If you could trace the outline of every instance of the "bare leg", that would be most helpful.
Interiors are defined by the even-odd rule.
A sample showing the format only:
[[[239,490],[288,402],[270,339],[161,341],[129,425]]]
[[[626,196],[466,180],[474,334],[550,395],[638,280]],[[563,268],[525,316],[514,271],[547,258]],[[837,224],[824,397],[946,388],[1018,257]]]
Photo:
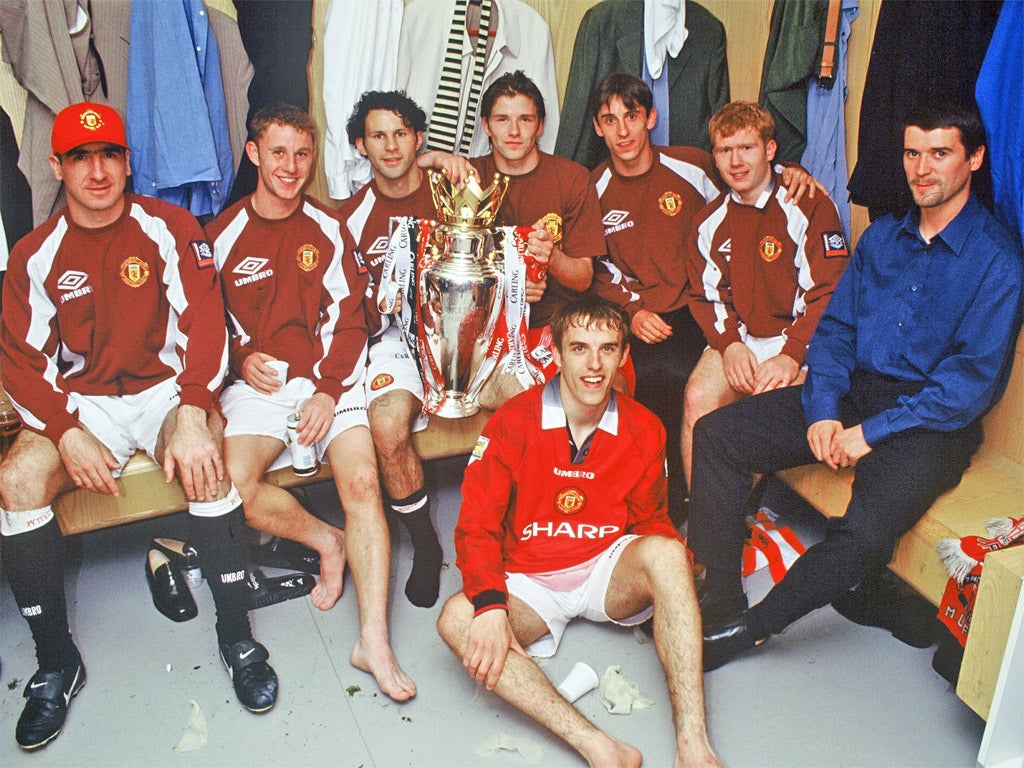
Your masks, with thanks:
[[[421,403],[409,391],[395,390],[373,400],[370,405],[368,414],[380,472],[393,509],[410,535],[414,550],[413,565],[405,587],[405,594],[412,603],[421,607],[432,607],[437,601],[443,552],[430,516],[429,500],[425,489],[423,468],[411,442],[411,427],[421,408]]]
[[[420,411],[421,404],[411,393],[403,390],[394,390],[372,401],[368,410],[373,442],[379,462],[380,472],[384,487],[390,497],[394,499],[404,498],[424,487],[424,474],[421,462],[412,445],[410,425]]]
[[[342,593],[345,562],[345,533],[308,513],[289,492],[264,480],[264,474],[283,449],[283,443],[275,438],[255,435],[239,435],[225,438],[225,457],[229,475],[234,482],[242,498],[247,522],[255,529],[300,542],[316,550],[320,556],[320,578],[311,595],[312,604],[323,611],[332,608]]]
[[[75,487],[61,459],[60,455],[52,440],[23,428],[10,448],[0,468],[0,501],[4,510],[11,512],[36,509],[49,505],[58,494]]]
[[[566,742],[584,757],[590,766],[605,766],[617,768],[641,765],[642,755],[637,749],[608,735],[590,722],[571,704],[559,694],[536,663],[510,651],[500,678],[494,690],[499,697],[529,716]],[[438,621],[438,632],[459,659],[465,656],[469,627],[474,614],[473,606],[461,591],[447,602]],[[516,637],[524,646],[547,631],[543,621],[526,604],[512,598],[509,614]]]
[[[346,519],[346,551],[356,590],[360,620],[359,635],[350,657],[351,665],[373,675],[382,691],[395,700],[404,701],[416,695],[416,684],[400,667],[390,646],[387,615],[390,562],[390,541],[380,495],[375,455],[369,430],[364,427],[353,427],[335,438],[328,447],[327,452]]]
[[[631,542],[624,551],[613,572],[606,595],[606,611],[612,618],[623,618],[634,615],[648,605],[654,605],[654,642],[666,676],[676,731],[677,749],[675,766],[721,766],[710,745],[706,729],[702,675],[702,640],[700,619],[688,556],[681,542],[660,536],[645,536]]]
[[[693,428],[699,418],[713,410],[741,399],[744,395],[733,389],[725,377],[722,355],[709,347],[704,352],[690,376],[685,389],[681,439],[682,460],[688,489],[691,482],[693,435]]]

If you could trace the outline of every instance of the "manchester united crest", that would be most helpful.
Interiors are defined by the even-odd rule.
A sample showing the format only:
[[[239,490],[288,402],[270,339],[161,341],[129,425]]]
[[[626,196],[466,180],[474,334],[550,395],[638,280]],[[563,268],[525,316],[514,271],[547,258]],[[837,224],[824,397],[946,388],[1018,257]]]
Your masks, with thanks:
[[[759,252],[762,258],[767,262],[772,262],[779,258],[782,254],[782,243],[776,238],[772,236],[766,236],[760,241]]]
[[[670,191],[666,191],[659,199],[659,208],[666,215],[674,217],[682,210],[682,198],[680,194]]]
[[[319,262],[319,250],[314,246],[310,244],[305,244],[298,249],[297,258],[298,266],[303,270],[309,272],[316,268]]]
[[[541,220],[544,228],[552,234],[554,244],[558,243],[562,240],[563,234],[563,224],[562,217],[552,211],[544,215]]]
[[[555,505],[557,509],[562,515],[569,516],[579,513],[586,506],[586,498],[583,492],[579,489],[575,487],[567,487],[558,492],[555,501]]]
[[[97,130],[103,126],[104,122],[100,114],[93,109],[88,108],[79,115],[79,123],[86,129],[92,131]]]
[[[370,386],[371,391],[378,391],[390,385],[394,382],[394,378],[392,375],[385,373],[381,373],[374,377]]]
[[[149,268],[146,262],[135,256],[130,256],[121,263],[120,270],[120,275],[123,282],[133,288],[137,288],[143,285],[147,280],[149,276]]]

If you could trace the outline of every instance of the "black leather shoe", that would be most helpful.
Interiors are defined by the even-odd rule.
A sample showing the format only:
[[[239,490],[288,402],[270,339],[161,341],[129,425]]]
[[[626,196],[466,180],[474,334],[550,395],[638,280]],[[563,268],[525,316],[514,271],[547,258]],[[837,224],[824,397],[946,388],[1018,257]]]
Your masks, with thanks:
[[[239,641],[230,646],[222,643],[219,647],[221,657],[230,675],[236,695],[242,705],[251,712],[258,713],[266,712],[274,706],[278,691],[278,679],[273,669],[267,662],[269,655],[265,647],[251,639]]]
[[[153,602],[158,611],[173,621],[182,622],[190,620],[198,615],[198,608],[181,572],[161,550],[149,549],[146,562],[146,575]]]
[[[194,589],[200,586],[202,582],[202,574],[198,551],[192,546],[179,540],[166,538],[152,538],[151,543],[151,549],[156,549],[166,555],[171,563],[180,570],[190,588]]]
[[[703,631],[703,668],[705,672],[718,668],[742,653],[762,643],[766,638],[755,640],[748,629],[746,619],[747,613],[744,611],[716,624],[705,624]]]
[[[937,610],[929,601],[915,594],[906,593],[897,578],[884,574],[868,577],[861,584],[832,601],[833,609],[849,620],[860,625],[884,628],[900,641],[917,648],[928,648],[935,644],[938,636],[939,623],[936,616]]]
[[[250,589],[250,609],[255,610],[309,594],[313,589],[316,583],[314,577],[308,573],[298,572],[268,578],[259,568],[253,568],[249,574],[248,585]]]
[[[16,741],[24,750],[34,750],[44,746],[58,736],[65,721],[70,701],[86,683],[86,671],[80,657],[77,663],[59,672],[37,671],[26,687],[24,694],[27,702],[16,726]]]
[[[320,572],[320,557],[316,551],[297,542],[279,537],[274,536],[265,543],[251,547],[250,554],[251,561],[254,565],[284,569],[316,574]]]

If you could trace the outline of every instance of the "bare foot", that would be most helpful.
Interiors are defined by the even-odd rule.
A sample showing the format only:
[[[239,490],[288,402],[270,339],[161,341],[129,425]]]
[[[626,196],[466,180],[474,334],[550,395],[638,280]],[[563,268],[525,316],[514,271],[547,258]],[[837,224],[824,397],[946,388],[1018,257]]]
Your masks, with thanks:
[[[616,739],[600,731],[600,736],[588,740],[587,747],[582,754],[592,768],[639,768],[642,764],[642,755],[638,749],[626,743]]]
[[[389,645],[385,642],[374,643],[365,639],[361,633],[350,655],[350,662],[352,666],[373,675],[381,691],[396,701],[405,701],[415,696],[417,691],[415,683],[400,667]]]
[[[310,595],[312,604],[317,608],[325,611],[331,609],[340,597],[344,586],[344,572],[346,561],[344,545],[345,540],[343,531],[331,528],[331,544],[323,548],[318,548],[320,559],[320,578]]]

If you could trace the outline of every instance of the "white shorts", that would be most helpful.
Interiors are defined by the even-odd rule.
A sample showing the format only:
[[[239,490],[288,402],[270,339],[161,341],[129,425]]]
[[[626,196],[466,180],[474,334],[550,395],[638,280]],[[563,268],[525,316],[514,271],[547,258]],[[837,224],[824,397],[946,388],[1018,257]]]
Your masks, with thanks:
[[[624,626],[634,626],[647,620],[653,614],[653,608],[649,607],[625,619],[613,619],[605,613],[605,598],[611,576],[618,561],[627,544],[640,537],[636,535],[624,535],[611,544],[607,549],[591,562],[591,571],[578,586],[567,591],[558,591],[548,588],[529,575],[520,573],[506,573],[506,585],[509,593],[525,603],[541,617],[550,631],[524,649],[532,656],[546,658],[555,654],[568,624],[573,618],[580,617],[597,622],[609,622]]]
[[[391,391],[400,390],[409,392],[422,404],[424,397],[424,389],[418,366],[401,337],[401,332],[397,325],[391,325],[370,347],[365,382],[366,402],[367,408],[377,398]],[[413,432],[420,432],[428,426],[428,417],[421,414],[414,425]]]
[[[92,396],[69,392],[69,400],[78,407],[78,421],[112,452],[122,468],[131,456],[140,449],[155,459],[155,450],[161,427],[168,413],[180,404],[180,394],[175,378],[170,378],[137,394],[112,396]],[[120,474],[120,468],[111,473],[117,478]]]
[[[288,379],[282,390],[270,395],[262,394],[241,380],[234,382],[221,394],[221,406],[227,423],[224,430],[225,438],[243,435],[253,435],[273,437],[284,443],[281,454],[268,469],[276,469],[289,465],[291,460],[287,445],[286,417],[300,410],[302,404],[316,392],[314,381],[304,377]],[[328,445],[339,435],[349,429],[360,426],[368,427],[363,381],[359,381],[341,395],[334,412],[334,419],[326,436],[316,443],[318,459],[323,460]]]
[[[753,352],[759,365],[770,358],[779,355],[787,339],[781,334],[774,337],[755,337],[750,335],[746,335],[742,342]]]

